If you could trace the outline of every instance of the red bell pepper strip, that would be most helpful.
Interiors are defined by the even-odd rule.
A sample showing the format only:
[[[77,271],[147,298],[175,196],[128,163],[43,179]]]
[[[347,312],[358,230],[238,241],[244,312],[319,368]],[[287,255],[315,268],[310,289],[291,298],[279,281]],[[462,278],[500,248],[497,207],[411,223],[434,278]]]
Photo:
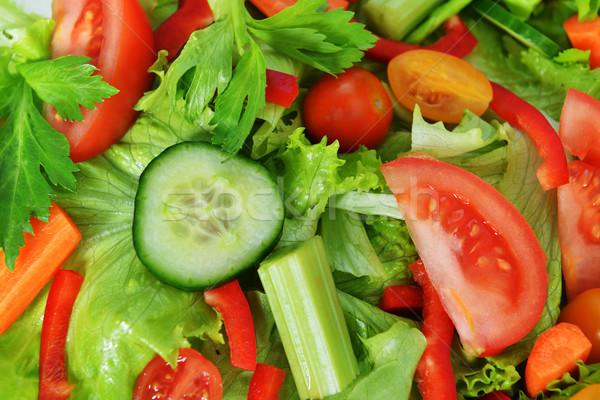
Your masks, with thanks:
[[[251,379],[247,400],[277,400],[280,390],[285,378],[285,373],[283,370],[267,364],[257,363],[256,368]]]
[[[569,177],[565,152],[560,137],[541,112],[533,106],[507,89],[491,81],[493,92],[493,97],[489,107],[493,111],[501,118],[513,126],[526,133],[533,142],[544,162],[537,170],[537,177],[543,189],[548,190],[568,183]]]
[[[511,400],[509,397],[500,391],[495,391],[490,393],[489,393],[478,399],[480,400]]]
[[[163,49],[168,51],[167,59],[170,61],[176,56],[187,41],[189,37],[194,31],[205,28],[214,22],[214,17],[207,0],[180,0],[179,5],[179,9],[167,19],[156,29],[154,34],[157,51]]]
[[[450,352],[451,344],[454,333],[454,324],[444,309],[434,288],[426,273],[423,262],[419,260],[409,266],[415,280],[423,288],[423,324],[421,329],[427,341],[427,346],[417,366],[415,375],[423,400],[450,400],[458,398],[450,358]]]
[[[249,0],[253,5],[267,17],[270,17],[278,13],[284,9],[295,4],[298,0]],[[348,5],[348,0],[327,0],[328,6],[327,11],[329,11],[337,8],[341,8],[346,9]],[[349,0],[352,1],[359,1],[357,0]]]
[[[590,68],[595,68],[600,67],[600,16],[596,16],[594,19],[586,21],[579,21],[578,15],[576,14],[564,22],[563,26],[568,37],[573,47],[582,50],[590,50]]]
[[[269,69],[266,69],[266,89],[265,96],[267,102],[277,104],[287,108],[289,108],[298,95],[299,93],[299,89],[296,76],[278,71]]]
[[[63,400],[69,398],[71,391],[75,385],[69,384],[66,374],[65,357],[65,348],[69,324],[73,306],[78,294],[84,278],[76,272],[68,270],[59,270],[54,277],[50,289],[45,310],[42,328],[40,350],[40,359],[39,400]]]
[[[366,57],[375,61],[386,63],[398,55],[408,51],[419,49],[427,49],[449,54],[462,58],[471,52],[478,42],[476,38],[460,18],[456,15],[449,18],[444,24],[445,35],[436,42],[430,45],[416,45],[379,37],[374,46],[365,52]]]
[[[379,306],[384,311],[394,314],[411,318],[419,317],[421,315],[423,304],[423,291],[420,286],[410,285],[391,285],[384,288],[382,299]]]
[[[256,366],[256,343],[255,334],[252,316],[250,308],[246,298],[237,280],[235,280],[217,288],[204,292],[204,298],[207,304],[214,308],[219,312],[223,319],[229,343],[230,351],[231,365],[238,368],[249,370],[254,370]]]

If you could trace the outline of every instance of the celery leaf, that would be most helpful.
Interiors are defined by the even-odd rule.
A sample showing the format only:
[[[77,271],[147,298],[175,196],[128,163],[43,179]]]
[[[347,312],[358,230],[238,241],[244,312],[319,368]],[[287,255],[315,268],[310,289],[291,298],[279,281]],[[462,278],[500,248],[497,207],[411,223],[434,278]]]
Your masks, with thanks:
[[[19,73],[33,89],[42,101],[54,105],[61,117],[68,120],[83,121],[80,105],[88,109],[94,109],[96,103],[117,93],[119,91],[102,80],[101,75],[92,75],[97,69],[94,65],[86,64],[91,58],[82,56],[66,56],[58,59],[19,64],[16,69]]]

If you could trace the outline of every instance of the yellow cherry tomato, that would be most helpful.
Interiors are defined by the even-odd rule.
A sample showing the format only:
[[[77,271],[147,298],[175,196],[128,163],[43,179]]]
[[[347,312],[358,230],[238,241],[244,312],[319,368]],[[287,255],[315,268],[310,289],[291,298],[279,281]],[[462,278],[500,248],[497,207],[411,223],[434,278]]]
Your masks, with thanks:
[[[600,399],[600,384],[593,384],[586,387],[575,394],[572,398],[572,400],[595,400]]]
[[[414,110],[415,104],[419,105],[423,116],[434,120],[457,124],[462,118],[464,110],[467,109],[480,117],[487,109],[493,94],[491,85],[488,79],[479,71],[462,59],[440,52],[429,50],[420,49],[406,52],[395,57],[388,65],[388,78],[395,96],[407,108]]]

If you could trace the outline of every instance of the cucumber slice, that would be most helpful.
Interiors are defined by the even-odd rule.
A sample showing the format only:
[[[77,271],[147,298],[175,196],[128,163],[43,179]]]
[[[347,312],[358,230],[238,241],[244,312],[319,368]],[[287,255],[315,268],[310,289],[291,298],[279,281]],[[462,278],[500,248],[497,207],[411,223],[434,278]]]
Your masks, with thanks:
[[[553,41],[536,29],[514,16],[496,2],[492,0],[475,0],[470,6],[485,18],[497,26],[505,31],[525,45],[534,49],[551,58],[557,55],[562,49],[558,44]]]
[[[284,207],[282,197],[275,181],[265,167],[254,161],[239,155],[231,156],[208,143],[200,142],[185,142],[170,147],[150,162],[141,175],[135,202],[133,226],[133,244],[140,260],[156,277],[166,283],[184,290],[199,290],[221,282],[258,263],[274,246],[282,231],[284,215]]]

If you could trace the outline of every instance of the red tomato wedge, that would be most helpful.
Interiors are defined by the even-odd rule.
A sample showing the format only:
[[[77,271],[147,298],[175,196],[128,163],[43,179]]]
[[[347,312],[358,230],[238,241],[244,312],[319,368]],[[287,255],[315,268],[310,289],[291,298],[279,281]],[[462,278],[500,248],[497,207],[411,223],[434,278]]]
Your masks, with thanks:
[[[171,399],[195,399],[218,400],[222,399],[222,378],[217,368],[199,352],[190,348],[180,348],[175,369],[161,357],[157,355],[147,364],[137,380],[132,400]]]
[[[558,188],[558,216],[559,238],[562,255],[562,267],[568,301],[572,300],[580,293],[588,289],[600,287],[600,210],[598,206],[598,197],[600,193],[600,169],[581,161],[577,160],[569,164],[570,183]]]
[[[84,279],[80,274],[69,270],[59,270],[52,281],[45,310],[41,336],[40,353],[40,365],[39,400],[63,400],[69,398],[73,385],[69,384],[66,372],[65,357],[65,348],[72,309]]]
[[[472,355],[485,356],[497,354],[526,335],[540,318],[546,300],[547,286],[546,256],[534,233],[524,218],[505,197],[490,185],[475,175],[459,168],[426,156],[414,156],[395,160],[381,166],[388,185],[397,198],[399,208],[405,218],[409,231],[424,264],[428,275],[456,329],[466,350]]]
[[[574,155],[588,163],[600,167],[600,120],[596,117],[600,115],[600,101],[589,95],[580,91],[570,88],[567,93],[561,114],[559,128],[559,134],[565,148],[570,154]]]
[[[48,120],[53,127],[67,137],[71,150],[71,159],[76,162],[83,161],[103,152],[122,137],[136,118],[137,112],[132,109],[144,92],[150,88],[153,78],[147,71],[156,59],[153,33],[147,17],[138,0],[55,0],[53,4],[53,17],[57,22],[51,42],[51,51],[54,58],[70,54],[87,56],[91,58],[90,63],[98,67],[99,73],[105,81],[119,90],[117,94],[96,105],[94,110],[83,109],[83,122],[71,122],[62,120],[53,107],[47,107],[45,113]]]

